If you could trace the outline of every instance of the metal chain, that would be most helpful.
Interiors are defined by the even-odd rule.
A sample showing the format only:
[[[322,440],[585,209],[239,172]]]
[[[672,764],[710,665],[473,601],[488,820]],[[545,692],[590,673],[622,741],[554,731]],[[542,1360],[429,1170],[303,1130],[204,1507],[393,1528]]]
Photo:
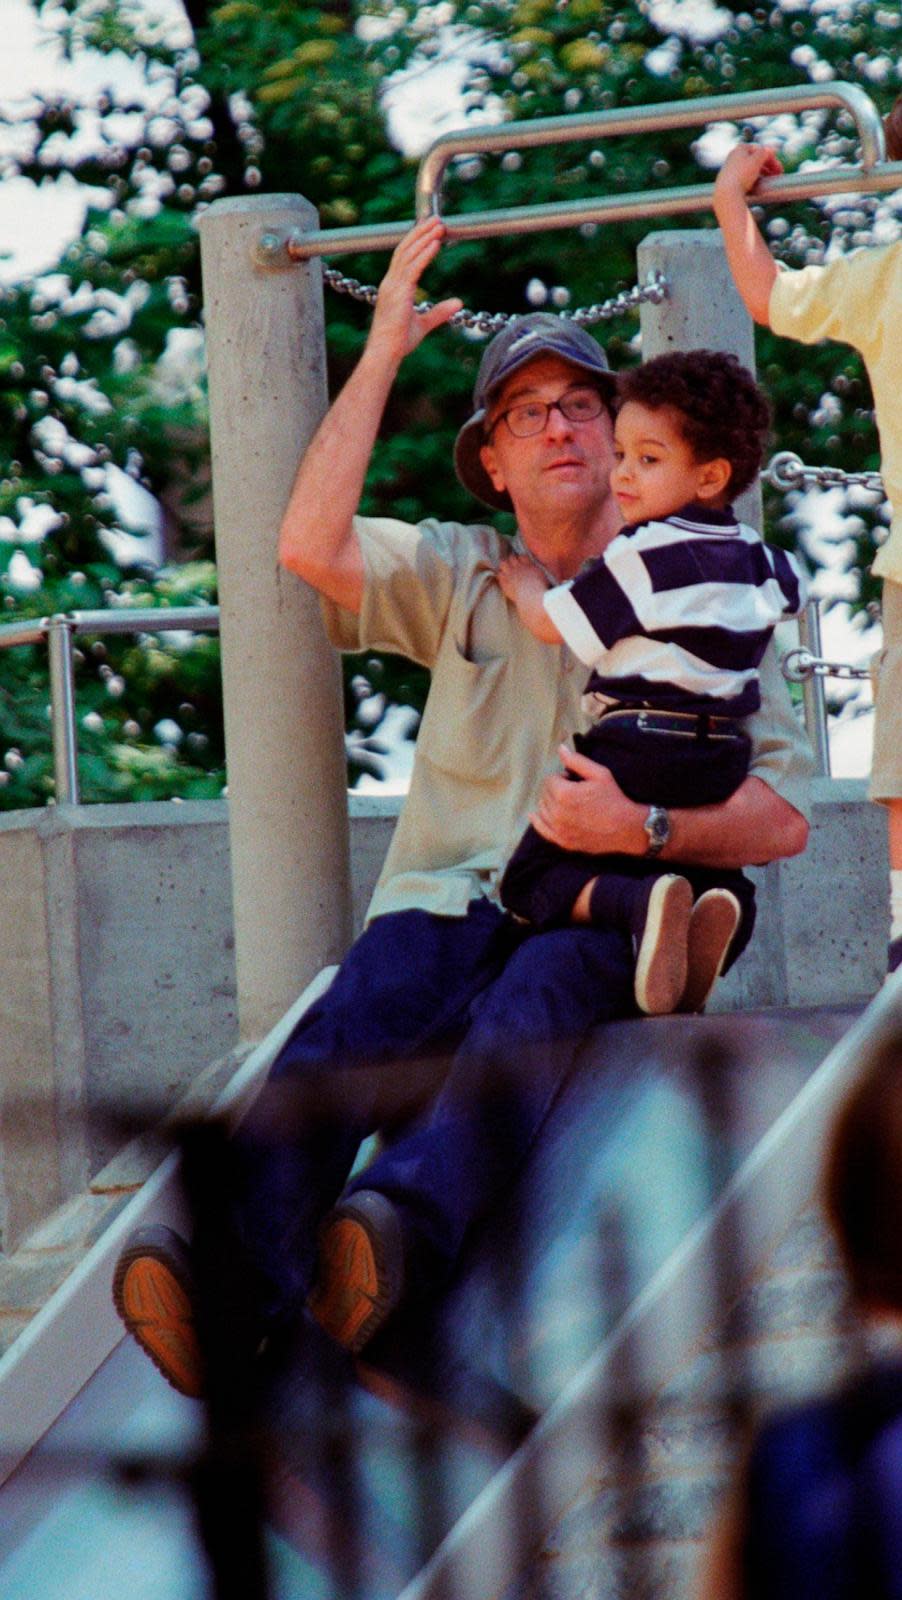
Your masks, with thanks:
[[[781,668],[784,677],[791,682],[801,683],[812,677],[867,680],[870,676],[870,669],[865,667],[855,667],[847,663],[830,661],[824,658],[815,656],[802,647],[786,652],[781,659]]]
[[[791,452],[781,452],[774,456],[761,475],[762,481],[783,492],[805,486],[818,485],[826,487],[857,485],[877,493],[884,493],[883,478],[879,472],[848,473],[837,467],[804,465],[798,456]]]
[[[877,493],[884,493],[882,475],[875,472],[848,473],[838,467],[805,465],[794,452],[781,452],[774,456],[761,475],[763,481],[784,492],[798,487],[816,485],[827,487],[858,485]],[[849,680],[867,680],[870,676],[870,669],[815,656],[804,647],[787,651],[780,660],[783,676],[791,682],[802,683],[811,678],[833,678]]]
[[[563,319],[586,326],[621,315],[644,302],[659,304],[668,296],[668,283],[663,273],[656,269],[650,273],[645,283],[623,291],[603,302],[571,311],[563,310],[557,314]],[[449,325],[483,334],[494,334],[524,313],[487,312],[462,309],[449,319]],[[374,306],[378,292],[377,286],[361,284],[357,279],[343,275],[336,268],[324,267],[323,274],[326,284],[335,292],[347,294],[352,298]],[[415,306],[422,315],[432,309],[434,302],[426,301]]]

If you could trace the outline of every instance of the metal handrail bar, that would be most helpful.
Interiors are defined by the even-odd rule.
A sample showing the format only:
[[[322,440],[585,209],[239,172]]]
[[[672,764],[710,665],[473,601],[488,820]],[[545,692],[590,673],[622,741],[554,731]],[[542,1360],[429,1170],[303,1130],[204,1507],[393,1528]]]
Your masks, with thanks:
[[[77,726],[75,712],[73,639],[76,634],[106,633],[111,634],[176,631],[217,632],[220,615],[218,606],[160,608],[127,608],[63,613],[28,621],[0,624],[0,649],[49,641],[50,709],[56,803],[79,803],[79,783],[77,767]],[[802,678],[804,722],[813,744],[818,772],[829,777],[831,770],[824,679],[812,673]],[[819,601],[811,599],[799,619],[800,648],[816,658],[822,656]],[[786,668],[797,651],[788,651],[780,658],[784,677],[793,676]]]
[[[74,638],[76,634],[160,633],[170,631],[213,632],[218,631],[220,611],[217,606],[163,608],[141,607],[59,613],[38,619],[0,624],[0,649],[20,645],[39,643],[47,638],[50,682],[50,710],[55,796],[58,804],[79,802],[79,783],[77,765],[77,732],[74,685]]]
[[[755,201],[770,204],[839,193],[886,191],[902,187],[902,163],[886,161],[882,124],[876,108],[861,86],[833,81],[817,89],[789,87],[750,94],[701,97],[697,100],[466,128],[441,135],[422,157],[415,186],[416,216],[439,214],[440,185],[446,165],[456,154],[478,154],[684,126],[696,126],[724,120],[838,106],[853,115],[861,145],[861,165],[825,168],[804,174],[787,174],[763,181],[755,190]],[[599,223],[684,214],[712,208],[713,185],[705,184],[494,210],[444,217],[449,242],[514,232],[527,233]],[[254,253],[259,264],[276,267],[318,256],[393,249],[412,225],[413,219],[398,222],[313,231],[298,229],[265,232],[258,239]]]
[[[833,82],[819,89],[791,86],[780,89],[701,97],[697,99],[512,122],[473,129],[455,129],[437,137],[420,161],[415,188],[417,217],[439,214],[444,173],[450,161],[457,155],[540,147],[563,142],[701,126],[711,122],[838,106],[852,114],[861,145],[861,166],[867,171],[885,158],[885,144],[881,119],[871,99],[859,85]]]
[[[92,633],[121,634],[140,632],[152,633],[170,631],[216,632],[219,626],[219,606],[141,607],[118,606],[114,608],[67,612],[18,622],[0,623],[0,648],[26,643],[38,642],[48,634],[52,622],[58,618],[66,623],[74,634],[88,634]]]

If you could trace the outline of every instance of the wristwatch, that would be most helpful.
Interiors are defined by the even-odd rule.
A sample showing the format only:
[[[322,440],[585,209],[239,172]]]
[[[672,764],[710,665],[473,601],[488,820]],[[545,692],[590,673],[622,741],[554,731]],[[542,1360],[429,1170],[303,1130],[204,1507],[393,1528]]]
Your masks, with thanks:
[[[657,857],[670,839],[671,829],[669,814],[664,808],[656,805],[651,805],[646,819],[643,826],[649,843],[645,852],[646,857]]]

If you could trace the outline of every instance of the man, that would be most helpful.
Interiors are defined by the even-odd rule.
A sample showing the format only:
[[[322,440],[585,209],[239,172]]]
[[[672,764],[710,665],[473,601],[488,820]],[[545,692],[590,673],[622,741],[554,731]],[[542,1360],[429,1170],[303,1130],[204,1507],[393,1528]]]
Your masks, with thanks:
[[[459,307],[449,299],[422,316],[413,310],[419,280],[443,242],[440,219],[417,223],[393,254],[360,363],[326,416],[302,461],[281,528],[280,561],[320,592],[329,635],[338,648],[395,650],[433,669],[410,789],[362,933],[324,996],[310,1008],[273,1066],[268,1091],[235,1138],[240,1174],[239,1228],[254,1272],[262,1327],[291,1323],[307,1302],[317,1320],[345,1349],[360,1351],[400,1301],[447,1278],[469,1230],[511,1180],[535,1140],[583,1034],[598,1022],[632,1013],[632,954],[622,934],[573,925],[533,936],[504,915],[495,896],[497,878],[527,818],[563,848],[678,858],[702,870],[769,860],[803,850],[809,758],[771,654],[762,668],[763,709],[748,721],[754,751],[750,775],[727,803],[667,813],[627,800],[605,768],[559,746],[566,732],[579,723],[582,671],[566,653],[533,640],[505,599],[494,574],[509,545],[489,527],[430,522],[416,526],[355,515],[382,412],[403,357]],[[613,379],[602,351],[583,330],[539,313],[516,321],[490,343],[480,367],[473,414],[458,436],[454,460],[461,480],[489,505],[516,510],[519,548],[557,582],[571,577],[615,536],[620,521],[610,490]],[[170,1381],[195,1394],[202,1382],[191,1320],[190,1263],[175,1236],[157,1228],[134,1235],[117,1268],[114,1292],[120,1315]],[[266,1097],[286,1086],[311,1088],[333,1107],[327,1137],[315,1121],[273,1143]],[[350,1185],[347,1178],[362,1139],[386,1120],[385,1083],[412,1089],[405,1110],[418,1115]],[[532,422],[526,436],[506,420],[509,407],[528,401]],[[557,769],[559,756],[585,782],[570,783]],[[416,1073],[426,1062],[429,1093],[417,1094]]]

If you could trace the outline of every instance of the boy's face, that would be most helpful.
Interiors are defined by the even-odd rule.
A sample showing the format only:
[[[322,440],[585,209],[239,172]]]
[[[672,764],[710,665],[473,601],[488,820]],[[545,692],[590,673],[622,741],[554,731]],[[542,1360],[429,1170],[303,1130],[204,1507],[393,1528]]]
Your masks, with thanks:
[[[699,462],[681,431],[679,411],[671,407],[651,409],[636,401],[627,401],[620,409],[615,422],[614,452],[615,462],[610,482],[625,522],[636,523],[666,518],[691,501],[700,501],[716,507],[724,504],[731,471],[729,463],[721,458],[707,462]]]

